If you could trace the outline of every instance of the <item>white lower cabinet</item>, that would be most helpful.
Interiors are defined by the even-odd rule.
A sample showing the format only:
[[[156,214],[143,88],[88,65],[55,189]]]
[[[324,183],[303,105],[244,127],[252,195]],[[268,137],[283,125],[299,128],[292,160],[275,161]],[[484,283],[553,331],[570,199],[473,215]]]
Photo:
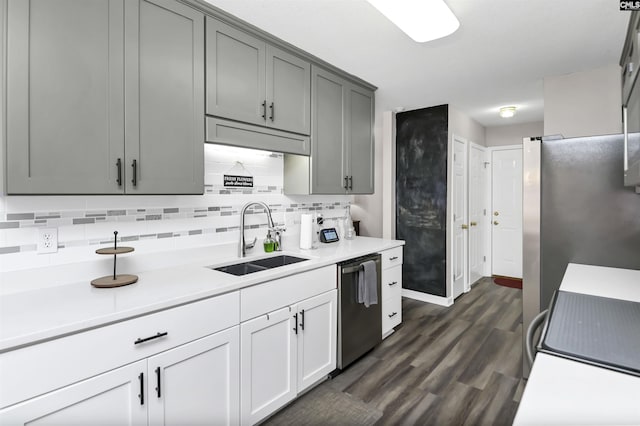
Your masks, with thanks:
[[[382,252],[381,290],[382,296],[382,334],[383,338],[387,337],[393,332],[394,328],[402,323],[402,298],[401,294],[402,286],[402,277],[403,247],[397,247]]]
[[[112,425],[147,425],[147,412],[146,405],[142,405],[140,390],[141,381],[140,374],[146,370],[146,361],[140,361],[128,365],[24,402],[0,411],[0,424],[5,425],[85,425],[89,424]]]
[[[198,340],[149,358],[147,362],[147,390],[149,425],[173,425],[177,426],[202,424],[213,425],[234,425],[238,423],[239,413],[239,326],[232,328]]]
[[[337,289],[298,303],[297,308],[299,318],[298,345],[298,366],[297,387],[299,393],[317,382],[336,368],[337,344]]]
[[[336,368],[337,292],[335,289],[248,321],[241,324],[241,424],[246,425],[255,424],[296,397],[297,394],[318,381]]]
[[[0,411],[0,424],[5,425],[133,425],[191,425],[200,424],[233,425],[238,423],[239,411],[239,326],[231,328],[148,358],[32,399]]]

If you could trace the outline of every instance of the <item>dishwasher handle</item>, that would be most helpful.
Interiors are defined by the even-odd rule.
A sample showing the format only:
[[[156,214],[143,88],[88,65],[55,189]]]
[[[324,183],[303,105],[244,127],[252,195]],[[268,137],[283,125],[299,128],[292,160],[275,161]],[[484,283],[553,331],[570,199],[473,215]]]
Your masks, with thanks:
[[[549,310],[547,309],[538,314],[532,321],[529,326],[527,330],[525,341],[525,348],[527,360],[530,367],[533,365],[534,357],[534,345],[533,341],[534,337],[536,331],[545,320],[548,314]]]

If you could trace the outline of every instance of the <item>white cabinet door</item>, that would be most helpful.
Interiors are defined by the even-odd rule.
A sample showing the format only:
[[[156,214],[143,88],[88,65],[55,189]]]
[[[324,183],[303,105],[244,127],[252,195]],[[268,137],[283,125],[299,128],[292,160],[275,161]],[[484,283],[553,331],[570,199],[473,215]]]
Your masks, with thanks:
[[[297,325],[295,308],[286,307],[241,324],[241,424],[254,424],[296,397],[296,335],[299,331]]]
[[[297,389],[299,393],[318,381],[336,368],[337,318],[337,290],[332,291],[304,300],[297,305],[299,326],[298,343],[298,372]]]
[[[147,413],[145,379],[146,361],[140,361],[126,366],[23,402],[0,411],[0,425],[68,425],[147,425]]]
[[[236,326],[152,357],[148,359],[148,377],[149,425],[183,425],[187,424],[234,425],[238,423],[239,413],[239,327]]]

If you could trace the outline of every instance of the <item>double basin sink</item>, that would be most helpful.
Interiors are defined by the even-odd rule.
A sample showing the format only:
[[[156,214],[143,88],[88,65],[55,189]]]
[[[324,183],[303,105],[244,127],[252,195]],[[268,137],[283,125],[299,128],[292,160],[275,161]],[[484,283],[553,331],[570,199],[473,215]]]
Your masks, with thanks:
[[[252,260],[240,263],[218,267],[211,267],[211,269],[231,274],[237,276],[241,276],[256,272],[264,271],[270,269],[300,262],[308,260],[308,259],[287,255],[280,255],[272,257]]]

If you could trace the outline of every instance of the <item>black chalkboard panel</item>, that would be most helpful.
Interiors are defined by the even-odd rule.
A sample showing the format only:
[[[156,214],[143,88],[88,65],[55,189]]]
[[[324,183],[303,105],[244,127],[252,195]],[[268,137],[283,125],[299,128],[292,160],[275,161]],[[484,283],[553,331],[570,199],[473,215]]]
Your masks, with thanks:
[[[403,287],[408,289],[440,296],[446,296],[446,242],[447,182],[448,105],[439,106],[404,112],[396,115],[396,234],[398,238],[406,241],[403,260]]]

